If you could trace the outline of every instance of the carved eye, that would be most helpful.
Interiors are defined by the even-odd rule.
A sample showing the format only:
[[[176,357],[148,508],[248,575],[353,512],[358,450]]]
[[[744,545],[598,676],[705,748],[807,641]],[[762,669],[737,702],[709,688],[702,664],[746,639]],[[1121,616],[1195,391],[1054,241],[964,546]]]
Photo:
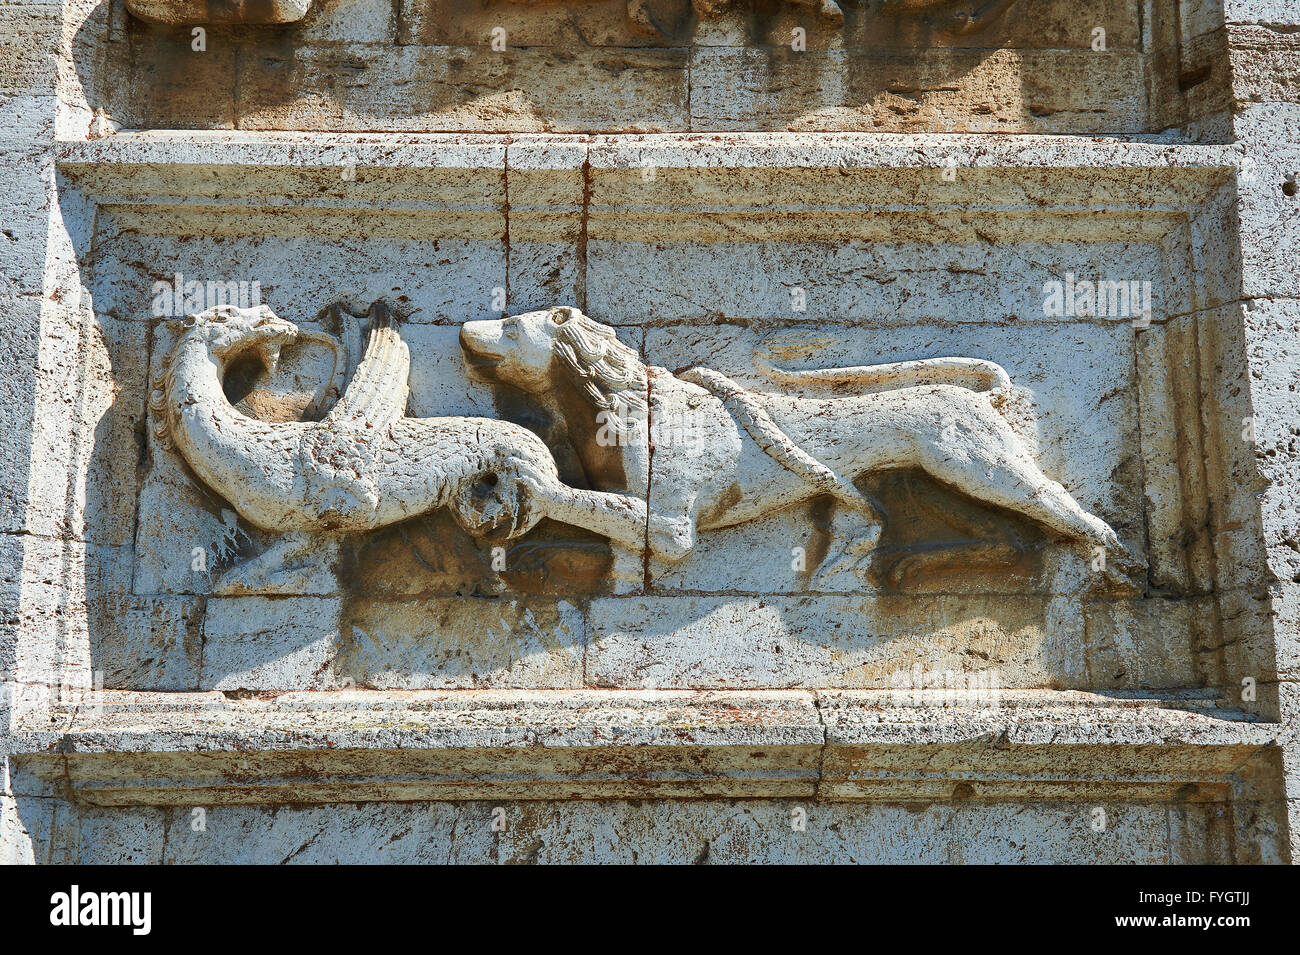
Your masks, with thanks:
[[[566,309],[560,309],[558,308],[551,311],[551,318],[555,325],[562,325],[570,318],[570,312]]]

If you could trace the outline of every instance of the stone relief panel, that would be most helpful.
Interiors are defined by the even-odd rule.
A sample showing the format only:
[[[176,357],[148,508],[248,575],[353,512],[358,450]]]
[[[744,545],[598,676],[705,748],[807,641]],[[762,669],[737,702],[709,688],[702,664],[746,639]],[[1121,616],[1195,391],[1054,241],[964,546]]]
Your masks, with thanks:
[[[1192,138],[1220,136],[1229,89],[1221,57],[1209,55],[1223,31],[1203,16],[1189,18],[1176,1],[1100,0],[1035,2],[1030,17],[1026,1],[882,0],[783,3],[776,0],[607,0],[565,3],[526,3],[507,0],[319,0],[295,22],[276,27],[249,26],[251,16],[283,23],[304,5],[136,4],[140,19],[112,0],[103,65],[83,79],[102,127],[417,132],[447,131],[650,132],[754,130],[1136,134],[1196,123]],[[208,20],[201,42],[188,25]]]
[[[126,546],[134,548],[134,580],[106,588],[105,612],[125,621],[97,651],[109,685],[232,690],[481,687],[878,687],[932,672],[970,673],[1009,686],[1188,687],[1218,679],[1212,586],[1167,563],[1188,532],[1179,495],[1196,495],[1191,482],[1153,507],[1151,485],[1179,452],[1151,445],[1149,420],[1174,398],[1186,351],[1154,342],[1176,335],[1193,291],[1160,241],[1110,238],[1053,242],[1043,231],[938,243],[883,232],[868,240],[715,236],[647,241],[602,225],[577,254],[564,229],[539,242],[520,205],[508,250],[491,230],[460,223],[345,227],[312,210],[277,219],[223,212],[201,240],[188,237],[188,212],[106,208],[99,215],[93,298],[106,327],[118,329],[120,401],[139,402],[137,466],[119,475]],[[478,419],[528,453],[489,469],[474,446],[451,455],[467,468],[418,467],[436,480],[380,520],[385,443],[361,453],[368,417],[335,429],[365,375],[372,334],[401,359],[374,382],[391,426]],[[1136,314],[1050,314],[1044,276],[1160,275]],[[221,410],[220,440],[176,439],[180,408]],[[284,487],[260,491],[277,512],[271,521],[248,494],[268,473],[285,475]],[[259,462],[257,481],[222,483],[239,462]],[[208,276],[220,277],[227,302],[247,308],[211,308]],[[508,531],[500,540],[475,521],[491,507]],[[266,436],[239,449],[236,422]],[[1012,462],[1019,478],[996,490]]]
[[[1080,824],[1055,854],[1078,859],[1113,846],[1150,860],[1267,858],[1284,835],[1278,724],[1290,653],[1285,585],[1286,508],[1275,462],[1286,458],[1286,376],[1259,370],[1288,357],[1258,258],[1284,212],[1255,182],[1255,142],[1229,140],[1221,5],[1185,0],[231,0],[95,0],[68,13],[75,57],[61,56],[50,251],[32,326],[41,340],[29,497],[16,543],[20,672],[48,670],[79,685],[151,691],[66,710],[58,748],[34,742],[15,785],[81,854],[167,832],[169,806],[196,801],[477,798],[518,797],[722,796],[734,791],[890,802],[861,826],[896,837],[890,804],[969,804],[976,828],[1052,829],[1051,800],[1107,800],[1108,842]],[[667,804],[658,817],[727,854],[721,830]],[[1254,50],[1236,49],[1241,130],[1276,103],[1247,103]],[[252,838],[266,819],[215,806]],[[447,789],[457,759],[478,789]]]
[[[292,173],[287,205],[211,204],[208,173],[142,183],[152,196],[185,195],[184,203],[105,202],[96,216],[89,292],[109,347],[116,400],[98,428],[112,522],[89,521],[119,552],[117,580],[96,582],[97,606],[112,626],[91,624],[94,659],[109,686],[260,691],[363,686],[381,688],[885,687],[947,673],[1013,688],[1194,688],[1221,685],[1252,645],[1231,635],[1259,611],[1250,578],[1251,517],[1213,464],[1233,434],[1205,432],[1222,396],[1241,393],[1229,378],[1235,306],[1223,305],[1224,258],[1201,238],[1222,230],[1221,173],[1161,169],[1128,186],[1112,173],[962,170],[953,184],[937,169],[728,171],[663,168],[648,182],[634,152],[623,162],[549,138],[514,146],[507,172],[468,173],[458,163],[392,181],[384,169],[360,168],[349,182],[332,166]],[[627,496],[664,511],[654,462],[691,447],[662,425],[691,416],[649,417],[656,448],[645,467],[603,468],[579,446],[601,408],[504,381],[494,356],[473,355],[475,330],[491,332],[502,319],[563,306],[607,328],[646,371],[647,412],[657,368],[686,391],[691,368],[710,368],[748,392],[827,402],[872,391],[803,373],[954,357],[997,364],[1012,385],[998,412],[1038,469],[1116,533],[1127,555],[1094,571],[1090,546],[910,467],[835,473],[848,482],[731,526],[698,529],[689,552],[674,560],[555,515],[502,543],[467,532],[446,507],[342,538],[332,593],[219,593],[224,574],[274,547],[281,535],[258,528],[158,439],[149,399],[189,315],[210,308],[208,280],[221,280],[228,303],[244,292],[299,329],[271,370],[255,350],[227,371],[221,393],[241,413],[268,423],[321,422],[346,390],[373,321],[385,311],[409,354],[407,418],[496,418],[539,437],[565,488]],[[1127,310],[1079,308],[1089,277],[1151,277]],[[869,560],[841,560],[867,522],[834,491],[871,500],[886,518]],[[1105,194],[1113,210],[1099,218],[1074,215],[1079,195]],[[591,355],[619,356],[607,333],[592,332]],[[239,187],[256,197],[264,170],[240,171]],[[740,416],[727,415],[737,441],[753,440]],[[958,385],[968,395],[985,395],[987,377]],[[631,359],[601,372],[612,386]],[[788,437],[792,422],[768,412]]]

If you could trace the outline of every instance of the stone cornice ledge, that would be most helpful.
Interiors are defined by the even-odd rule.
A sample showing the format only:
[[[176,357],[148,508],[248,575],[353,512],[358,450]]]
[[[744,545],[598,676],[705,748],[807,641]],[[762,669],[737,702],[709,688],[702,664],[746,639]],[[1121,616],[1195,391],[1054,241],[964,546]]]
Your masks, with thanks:
[[[593,167],[639,169],[651,160],[660,168],[697,168],[720,167],[891,168],[943,167],[950,158],[961,168],[1207,168],[1240,166],[1247,153],[1243,144],[1191,144],[1161,136],[1101,137],[1001,134],[920,134],[813,132],[614,134],[474,133],[347,133],[150,130],[121,132],[104,138],[60,141],[57,145],[58,162],[65,166],[132,164],[171,165],[337,166],[348,163],[377,167],[462,168],[504,167],[508,149],[514,159],[527,155],[532,168],[580,168],[588,158]]]
[[[1280,728],[1196,695],[1107,697],[1075,692],[1003,691],[996,700],[935,691],[734,691],[728,692],[570,690],[292,693],[232,699],[220,694],[89,693],[53,730],[32,727],[9,738],[18,764],[43,788],[92,805],[209,804],[431,799],[775,797],[904,801],[934,799],[1093,799],[1216,801],[1275,798],[1267,782]]]
[[[101,206],[116,207],[123,228],[179,234],[321,235],[368,234],[395,238],[441,236],[495,240],[507,233],[523,242],[587,237],[628,241],[720,241],[748,235],[775,241],[844,241],[948,235],[1017,241],[1049,235],[1058,241],[1110,241],[1121,231],[1132,241],[1159,241],[1208,204],[1228,201],[1246,157],[1236,146],[1172,144],[1166,141],[1013,136],[826,134],[522,135],[402,135],[215,132],[123,133],[106,139],[59,143],[57,168],[67,183]]]

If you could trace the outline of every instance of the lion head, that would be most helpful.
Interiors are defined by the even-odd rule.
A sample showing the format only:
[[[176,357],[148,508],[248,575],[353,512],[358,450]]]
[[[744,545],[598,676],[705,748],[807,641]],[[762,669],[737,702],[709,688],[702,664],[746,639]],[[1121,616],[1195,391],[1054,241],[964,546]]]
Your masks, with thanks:
[[[470,321],[461,327],[460,341],[468,363],[476,371],[489,373],[495,379],[533,393],[544,393],[553,387],[552,373],[555,368],[567,375],[597,410],[607,412],[611,424],[616,427],[646,410],[647,371],[636,352],[618,339],[614,329],[591,319],[574,307],[556,307],[495,320]]]

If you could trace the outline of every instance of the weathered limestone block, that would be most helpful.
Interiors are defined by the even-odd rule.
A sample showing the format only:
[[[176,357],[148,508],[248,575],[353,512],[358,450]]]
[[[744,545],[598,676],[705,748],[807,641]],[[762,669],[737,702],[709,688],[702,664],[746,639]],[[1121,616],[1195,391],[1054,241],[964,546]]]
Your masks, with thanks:
[[[238,47],[229,43],[219,43],[214,36],[210,49],[197,54],[192,48],[193,38],[185,31],[163,31],[156,28],[132,38],[138,53],[138,66],[132,69],[125,94],[126,102],[115,110],[113,118],[129,127],[232,129],[237,126],[238,116],[236,112]]]
[[[156,865],[164,863],[164,848],[170,831],[164,827],[168,821],[160,811],[137,811],[114,814],[87,812],[80,813],[77,829],[78,840],[76,862],[81,863],[94,859],[102,863],[112,860],[115,864],[132,865]]]
[[[40,3],[9,3],[0,8],[0,93],[40,96],[51,95],[59,55],[60,25],[60,8]]]
[[[871,241],[846,237],[812,242],[781,236],[782,241],[716,242],[591,241],[588,252],[588,301],[592,313],[640,322],[697,321],[716,317],[754,322],[860,322],[887,328],[917,324],[1002,323],[1039,323],[1060,321],[1045,312],[1044,282],[1073,275],[1155,275],[1160,267],[1157,251],[1147,244],[1123,242],[1073,245],[1050,241],[945,243],[941,248],[921,241]],[[1180,286],[1151,283],[1151,309],[1157,315],[1176,306],[1168,300],[1180,293]],[[673,282],[680,275],[690,276],[690,283]],[[655,176],[668,178],[670,170],[659,169]],[[795,226],[795,215],[780,217]]]
[[[11,170],[8,177],[12,186],[0,198],[0,207],[7,227],[16,237],[0,247],[0,293],[18,309],[23,307],[22,297],[40,294],[43,281],[43,260],[36,252],[44,241],[50,214],[50,185],[53,177],[51,165],[42,157],[47,147],[39,140],[0,138],[0,154]]]
[[[207,604],[200,598],[153,595],[148,597],[128,597],[112,601],[112,613],[100,617],[92,635],[94,639],[92,655],[98,662],[102,684],[107,687],[130,687],[145,690],[180,691],[198,689],[203,642],[202,626]]]
[[[717,802],[529,802],[509,805],[506,832],[492,832],[493,803],[420,803],[325,807],[223,807],[207,810],[204,831],[193,830],[189,809],[89,810],[82,814],[79,862],[161,861],[174,864],[203,862],[216,856],[239,864],[405,863],[409,864],[558,863],[891,863],[896,864],[1065,863],[1084,857],[1102,863],[1158,864],[1220,861],[1228,856],[1228,833],[1222,809],[1212,805],[1176,808],[1106,803],[1108,830],[1100,837],[1092,830],[1093,804],[962,805],[932,806],[809,804],[785,800]],[[169,834],[163,859],[150,835],[165,827]],[[792,813],[802,808],[808,818],[803,832],[791,829]]]
[[[77,859],[78,815],[75,807],[54,798],[24,795],[20,798],[0,794],[0,865],[67,864]]]
[[[675,14],[655,14],[644,0],[627,9],[623,0],[562,5],[501,2],[445,8],[443,3],[405,0],[395,25],[388,5],[324,3],[274,40],[234,24],[214,27],[210,52],[194,57],[189,32],[141,25],[131,27],[132,75],[125,84],[110,81],[84,105],[85,115],[141,127],[343,130],[656,131],[786,129],[813,130],[1138,133],[1196,123],[1198,136],[1217,136],[1225,115],[1223,33],[1211,16],[1165,16],[1163,2],[1146,25],[1135,0],[1037,3],[1034,17],[1007,15],[1004,2],[983,5],[971,30],[967,5],[945,2],[930,8],[853,9],[842,27],[833,0],[760,11],[743,4],[713,4],[698,13],[681,1]],[[166,22],[202,22],[203,6],[152,15]],[[121,104],[118,87],[130,88],[129,104]],[[1140,40],[1144,26],[1152,38],[1149,50]]]
[[[1273,101],[1294,103],[1300,101],[1300,82],[1296,78],[1300,68],[1300,43],[1293,32],[1258,26],[1234,25],[1229,28],[1233,92],[1239,102]]]
[[[0,312],[4,338],[10,350],[9,358],[0,369],[0,452],[7,461],[25,462],[32,437],[38,375],[41,299],[35,296],[13,297],[0,297]],[[29,499],[29,469],[16,465],[5,469],[0,488],[0,530],[7,535],[23,528]]]
[[[121,322],[85,307],[70,309],[46,306],[41,317],[40,417],[34,422],[30,438],[29,529],[42,535],[79,539],[108,546],[130,545],[135,532],[135,498],[138,479],[137,433],[144,419],[147,330],[139,323]],[[87,429],[95,438],[87,441]]]
[[[595,685],[619,688],[794,687],[879,688],[899,687],[977,689],[987,681],[1005,686],[1036,686],[1074,682],[1047,670],[1052,661],[1043,660],[1044,610],[1041,602],[1001,597],[850,597],[826,596],[717,597],[680,596],[603,599],[592,603],[587,676]]]
[[[278,233],[250,235],[247,224],[224,216],[212,224],[217,234],[203,244],[177,243],[173,235],[141,230],[142,220],[134,218],[126,235],[105,250],[105,271],[116,277],[96,283],[95,307],[130,321],[149,322],[158,296],[154,283],[161,280],[170,292],[180,274],[179,308],[172,308],[171,317],[182,317],[186,310],[184,285],[198,281],[201,301],[208,282],[243,282],[251,289],[257,282],[260,299],[293,322],[312,324],[321,308],[339,301],[362,313],[375,300],[390,298],[394,306],[411,312],[408,323],[454,322],[500,316],[501,309],[493,309],[494,289],[507,286],[506,260],[498,222],[485,223],[466,238],[443,235],[422,240],[414,236],[302,235],[302,225],[284,216]],[[473,198],[499,209],[505,200],[498,177],[496,194],[483,194],[476,186]],[[262,278],[277,271],[274,301]],[[146,265],[166,258],[168,270],[157,273]],[[245,233],[222,237],[224,225]],[[341,175],[336,170],[331,178],[336,185]]]
[[[209,598],[203,621],[201,687],[222,690],[320,689],[341,686],[343,681],[331,678],[326,671],[338,647],[339,601],[329,598],[291,597],[276,599],[249,596],[234,598]]]
[[[931,58],[919,68],[907,54],[880,55],[874,51],[793,52],[736,48],[700,48],[692,60],[691,128],[721,130],[777,129],[808,130],[990,132],[997,130],[1053,133],[1068,130],[1138,132],[1143,125],[1141,92],[1131,83],[1139,58],[1117,51],[1106,56],[1104,73],[1081,55],[1046,51],[984,53],[956,51]]]
[[[1240,177],[1237,219],[1251,227],[1242,229],[1239,256],[1242,266],[1242,294],[1250,299],[1300,298],[1300,276],[1294,266],[1297,243],[1295,236],[1300,223],[1300,145],[1284,134],[1266,149],[1253,152]],[[1244,107],[1235,118],[1238,133],[1248,144],[1271,138],[1273,130],[1293,130],[1300,119],[1300,104],[1287,102],[1267,102]]]
[[[376,43],[396,42],[397,38],[397,5],[389,0],[308,0],[310,8],[300,27],[294,33],[305,42]]]
[[[681,50],[565,50],[523,49],[494,53],[484,47],[399,47],[396,51],[373,46],[311,47],[287,60],[268,49],[257,72],[241,73],[237,91],[240,129],[372,130],[377,129],[426,131],[463,130],[579,131],[587,129],[624,127],[643,132],[687,128],[686,54]],[[304,87],[317,90],[310,98],[292,93]],[[595,78],[603,80],[596,96]]]
[[[454,598],[439,598],[405,602],[365,601],[348,606],[343,622],[338,654],[330,665],[335,677],[362,686],[399,689],[437,689],[495,687],[577,688],[583,686],[584,622],[576,607],[566,601],[498,600],[484,608],[483,602]]]
[[[113,599],[129,591],[130,566],[124,562],[128,549],[101,547],[80,541],[28,535],[22,541],[21,558],[11,552],[15,602],[11,613],[25,637],[8,671],[18,683],[33,687],[39,705],[52,698],[66,697],[69,690],[94,686],[96,665],[90,654],[90,632],[113,618]]]

